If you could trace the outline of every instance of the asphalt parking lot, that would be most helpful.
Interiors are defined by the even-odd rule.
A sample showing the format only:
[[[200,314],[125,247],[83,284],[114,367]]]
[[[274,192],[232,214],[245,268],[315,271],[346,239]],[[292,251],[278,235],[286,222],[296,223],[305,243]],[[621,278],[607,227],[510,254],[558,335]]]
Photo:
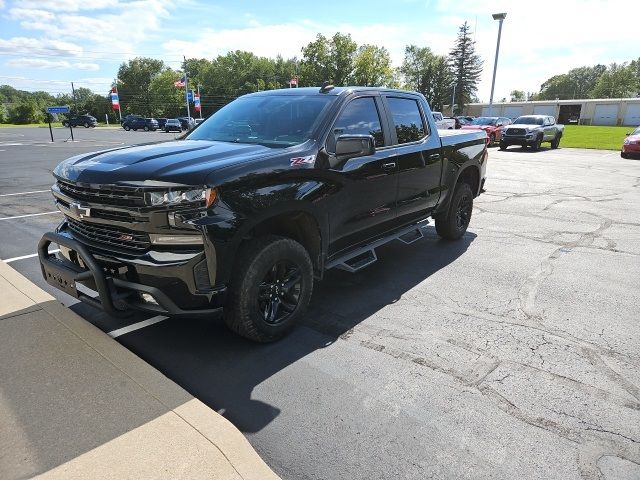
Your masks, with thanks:
[[[396,242],[378,250],[380,261],[355,275],[332,270],[317,287],[305,322],[288,337],[271,345],[256,345],[229,333],[221,321],[156,319],[140,325],[147,317],[114,320],[49,287],[41,278],[35,251],[40,236],[61,221],[48,190],[52,182],[51,170],[63,159],[79,153],[126,144],[171,138],[172,134],[101,129],[74,129],[77,142],[64,143],[68,130],[55,129],[56,143],[48,143],[48,130],[36,128],[0,129],[0,258],[106,332],[116,332],[117,340],[234,423],[273,469],[285,479],[479,478],[630,479],[640,477],[640,161],[621,159],[618,152],[564,149],[533,152],[513,147],[504,152],[491,148],[486,193],[477,199],[469,231],[460,242],[440,241],[430,226],[425,238],[408,246]]]

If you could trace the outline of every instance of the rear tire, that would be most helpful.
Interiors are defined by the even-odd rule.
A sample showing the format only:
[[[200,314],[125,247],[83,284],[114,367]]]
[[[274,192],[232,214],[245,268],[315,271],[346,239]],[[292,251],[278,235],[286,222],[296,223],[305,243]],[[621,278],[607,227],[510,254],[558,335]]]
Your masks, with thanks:
[[[552,149],[556,149],[559,147],[561,136],[559,133],[551,142],[551,147]]]
[[[64,127],[68,128],[69,126],[69,122],[67,121],[63,121],[62,123],[63,127]]]
[[[131,129],[128,125],[124,127],[125,132],[126,131],[130,131]]]
[[[440,237],[449,240],[457,240],[463,236],[467,229],[471,218],[473,206],[473,193],[468,183],[458,183],[455,190],[447,212],[444,216],[435,218],[435,223],[436,231]]]
[[[91,125],[87,122],[85,122],[84,125],[85,128],[89,128],[90,126]]]
[[[145,126],[144,129],[144,131],[149,131],[149,127],[147,126]]]
[[[309,303],[313,287],[313,268],[311,260],[305,248],[299,243],[291,239],[272,235],[252,240],[243,247],[238,258],[230,284],[229,295],[224,315],[225,322],[230,329],[240,335],[251,340],[264,343],[274,341],[286,335],[303,315]]]

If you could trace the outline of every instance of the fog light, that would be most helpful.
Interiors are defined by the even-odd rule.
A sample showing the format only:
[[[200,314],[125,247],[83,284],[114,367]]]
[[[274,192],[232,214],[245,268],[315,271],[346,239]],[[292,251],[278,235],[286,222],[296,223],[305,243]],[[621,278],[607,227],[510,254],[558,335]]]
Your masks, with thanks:
[[[161,234],[150,234],[150,240],[152,244],[159,245],[203,245],[203,239],[202,234],[169,235]]]
[[[147,293],[142,293],[141,295],[143,300],[147,303],[151,303],[157,305],[158,305],[158,303],[154,298],[154,297]]]

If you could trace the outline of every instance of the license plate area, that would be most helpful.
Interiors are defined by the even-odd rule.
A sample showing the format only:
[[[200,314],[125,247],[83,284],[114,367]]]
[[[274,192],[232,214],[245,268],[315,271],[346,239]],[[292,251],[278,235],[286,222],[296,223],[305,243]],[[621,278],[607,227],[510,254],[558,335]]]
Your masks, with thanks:
[[[77,273],[63,266],[55,264],[55,261],[47,261],[42,264],[46,281],[53,286],[78,299],[78,292],[76,286],[75,280],[74,280]]]

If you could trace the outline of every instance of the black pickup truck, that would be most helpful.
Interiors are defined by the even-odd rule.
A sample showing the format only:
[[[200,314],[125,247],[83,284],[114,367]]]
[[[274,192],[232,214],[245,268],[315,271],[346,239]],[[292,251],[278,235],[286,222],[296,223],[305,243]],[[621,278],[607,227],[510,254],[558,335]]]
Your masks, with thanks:
[[[324,86],[320,88],[303,88],[268,91],[246,95],[228,104],[180,140],[117,148],[70,158],[57,166],[52,190],[57,206],[66,216],[55,232],[45,233],[38,248],[42,272],[48,283],[112,315],[125,315],[133,309],[183,317],[223,314],[228,327],[245,337],[264,342],[282,337],[303,314],[312,294],[313,283],[330,267],[356,271],[376,261],[375,248],[394,239],[407,243],[420,239],[429,217],[434,218],[437,234],[453,241],[464,235],[472,215],[473,199],[483,191],[487,161],[486,134],[480,131],[437,131],[428,103],[420,94],[390,89]],[[51,243],[59,245],[59,254],[47,253]]]

